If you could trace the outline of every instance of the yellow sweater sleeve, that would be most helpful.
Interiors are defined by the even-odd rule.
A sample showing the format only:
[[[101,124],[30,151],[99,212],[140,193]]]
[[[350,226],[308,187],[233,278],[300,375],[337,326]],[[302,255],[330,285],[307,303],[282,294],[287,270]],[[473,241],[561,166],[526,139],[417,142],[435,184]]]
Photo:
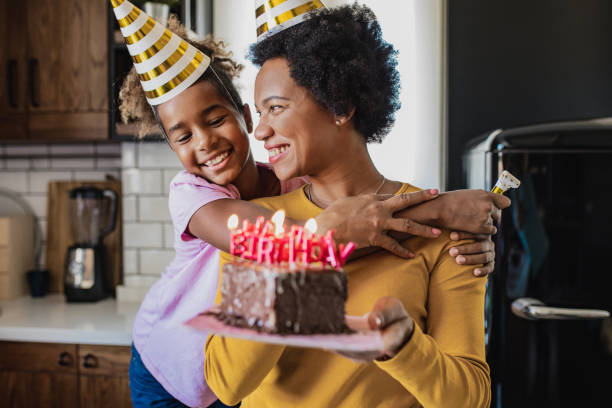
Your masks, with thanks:
[[[428,305],[427,328],[422,328],[415,324],[415,330],[410,340],[393,359],[375,363],[398,381],[425,407],[490,407],[490,385],[489,368],[484,357],[484,317],[482,312],[484,308],[485,278],[475,278],[471,272],[473,266],[459,267],[448,253],[449,248],[458,244],[450,242],[445,246],[441,256],[431,273],[428,294]]]

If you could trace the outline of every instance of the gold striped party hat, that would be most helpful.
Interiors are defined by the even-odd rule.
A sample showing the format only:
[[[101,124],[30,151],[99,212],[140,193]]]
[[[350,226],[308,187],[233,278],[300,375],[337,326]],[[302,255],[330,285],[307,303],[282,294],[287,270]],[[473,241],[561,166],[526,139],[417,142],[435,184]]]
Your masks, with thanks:
[[[257,43],[285,29],[295,25],[303,21],[309,11],[325,7],[329,8],[344,4],[347,0],[255,0],[255,13],[256,21]]]
[[[110,0],[117,20],[149,104],[153,106],[166,102],[182,92],[195,82],[206,70],[210,64],[210,58],[179,36],[173,33],[133,4],[126,0]]]

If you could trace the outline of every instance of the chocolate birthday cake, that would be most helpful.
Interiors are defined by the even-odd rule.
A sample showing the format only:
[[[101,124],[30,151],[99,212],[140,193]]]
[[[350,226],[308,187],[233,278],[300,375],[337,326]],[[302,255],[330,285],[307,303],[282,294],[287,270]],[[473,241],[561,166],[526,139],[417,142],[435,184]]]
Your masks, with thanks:
[[[256,330],[269,333],[292,334],[340,333],[349,331],[345,324],[345,303],[347,296],[347,281],[344,271],[337,269],[294,265],[264,264],[242,259],[223,265],[221,289],[222,300],[218,317],[226,323],[235,326],[252,328]]]

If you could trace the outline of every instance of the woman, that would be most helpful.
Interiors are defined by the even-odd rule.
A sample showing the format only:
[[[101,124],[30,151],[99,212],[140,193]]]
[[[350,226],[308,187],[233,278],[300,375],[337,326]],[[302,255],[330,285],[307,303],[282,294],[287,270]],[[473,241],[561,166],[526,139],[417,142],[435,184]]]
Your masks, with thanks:
[[[401,406],[488,406],[490,398],[490,379],[484,353],[483,305],[485,279],[472,279],[468,267],[456,264],[448,252],[456,244],[445,231],[438,239],[413,238],[408,245],[418,256],[408,261],[383,252],[360,258],[345,267],[350,287],[345,311],[349,314],[369,314],[370,325],[382,333],[386,349],[381,355],[349,354],[350,359],[320,350],[302,349],[210,336],[206,345],[206,380],[222,402],[231,404],[242,400],[244,407],[306,406],[310,407]],[[328,10],[317,10],[303,22],[286,29],[252,47],[252,60],[262,67],[256,79],[255,100],[261,120],[254,134],[270,152],[275,173],[281,179],[309,175],[311,183],[289,194],[256,200],[258,204],[271,209],[285,208],[289,217],[302,219],[318,215],[330,202],[361,193],[372,192],[377,189],[386,194],[401,194],[418,190],[409,184],[388,180],[375,169],[367,150],[367,142],[382,140],[393,123],[393,113],[397,110],[398,76],[393,47],[384,41],[374,15],[367,7],[354,5]]]

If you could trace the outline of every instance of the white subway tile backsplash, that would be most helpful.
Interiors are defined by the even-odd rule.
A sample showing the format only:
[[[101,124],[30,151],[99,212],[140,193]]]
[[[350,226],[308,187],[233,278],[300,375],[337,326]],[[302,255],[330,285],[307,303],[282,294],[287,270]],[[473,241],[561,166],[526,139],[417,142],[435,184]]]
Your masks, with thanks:
[[[140,194],[161,194],[163,189],[163,183],[162,172],[159,170],[140,170],[139,174],[139,178]]]
[[[121,158],[117,157],[118,158],[97,158],[96,161],[96,168],[99,169],[120,169],[121,167],[121,162],[122,164]]]
[[[123,240],[125,248],[163,248],[162,223],[135,223],[125,222],[123,228]]]
[[[94,144],[50,144],[50,153],[53,155],[62,155],[83,154],[87,154],[94,155]]]
[[[159,277],[155,276],[139,275],[133,275],[124,277],[124,285],[130,287],[149,287],[158,281]]]
[[[140,221],[171,221],[168,205],[168,198],[164,196],[158,197],[141,196],[138,198],[138,213]]]
[[[125,249],[123,253],[123,271],[124,275],[136,275],[139,273],[138,260],[138,250],[134,249]],[[124,277],[124,283],[126,283],[126,279]]]
[[[5,150],[5,154],[10,155],[20,156],[27,155],[45,155],[49,153],[48,145],[42,144],[28,144],[26,145],[6,145]]]
[[[47,195],[42,195],[26,194],[22,196],[30,206],[37,217],[47,217]]]
[[[181,170],[173,169],[169,170],[163,170],[164,179],[163,182],[163,192],[164,194],[168,194],[170,189],[170,184],[172,180]]]
[[[174,231],[173,224],[171,223],[164,223],[163,225],[164,243],[164,247],[167,248],[174,248]]]
[[[47,193],[48,189],[48,183],[51,181],[70,181],[72,177],[71,171],[29,171],[29,191],[33,193]]]
[[[112,154],[121,155],[122,148],[120,143],[96,143],[95,148],[95,152],[98,154]]]
[[[27,172],[23,171],[3,171],[2,175],[0,178],[0,188],[4,188],[18,193],[26,193],[28,190],[28,185]]]
[[[126,169],[127,168],[137,167],[137,150],[136,143],[130,142],[121,142],[121,146],[122,168]]]
[[[53,158],[51,161],[51,168],[58,169],[94,169],[95,159],[91,158]]]
[[[174,250],[165,250],[141,250],[139,254],[140,268],[140,275],[151,275],[160,276],[164,272],[167,265],[171,262],[175,255]]]
[[[122,191],[123,195],[138,194],[140,191],[140,170],[136,168],[132,168],[128,169],[122,169]]]
[[[7,158],[6,161],[6,168],[9,169],[29,169],[30,167],[30,160],[26,159],[15,159]]]
[[[125,196],[122,198],[123,212],[123,222],[130,221],[138,221],[137,214],[137,204],[138,198],[134,196]]]
[[[119,178],[119,171],[112,170],[106,171],[101,170],[97,171],[73,171],[73,179],[81,181],[102,181],[107,180],[108,177]]]
[[[50,159],[45,157],[38,157],[36,158],[31,158],[30,161],[30,168],[33,169],[49,169],[50,167]]]
[[[181,163],[175,153],[170,148],[167,143],[142,143],[138,145],[138,162],[140,168],[174,168],[178,169],[182,167]]]

